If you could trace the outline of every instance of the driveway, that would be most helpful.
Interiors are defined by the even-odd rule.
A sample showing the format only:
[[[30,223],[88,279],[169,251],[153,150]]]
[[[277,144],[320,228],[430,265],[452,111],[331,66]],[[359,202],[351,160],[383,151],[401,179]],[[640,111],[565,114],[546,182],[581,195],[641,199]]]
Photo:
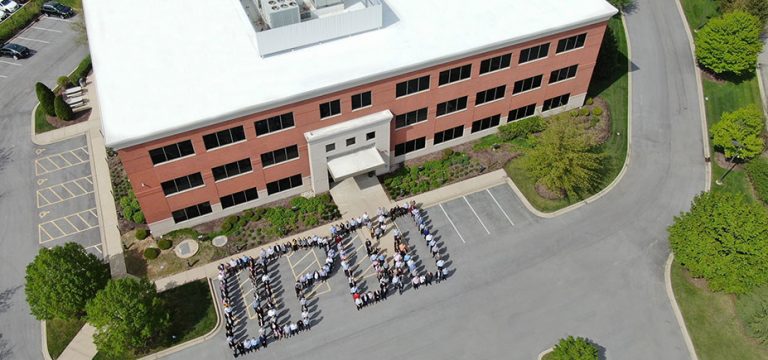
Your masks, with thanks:
[[[77,35],[69,23],[56,19],[42,19],[21,35],[24,39],[12,40],[27,46],[37,52],[31,58],[15,61],[4,57],[0,63],[0,162],[0,244],[0,324],[0,359],[41,359],[41,339],[39,322],[30,317],[23,290],[25,267],[37,253],[40,246],[38,228],[39,212],[36,194],[38,190],[54,183],[38,185],[35,169],[35,159],[46,155],[35,153],[37,148],[30,140],[30,118],[32,109],[36,102],[34,84],[40,80],[51,86],[55,85],[56,77],[70,73],[87,53],[87,47],[76,42]]]
[[[689,355],[665,291],[664,265],[669,253],[665,230],[675,215],[689,207],[690,200],[705,187],[705,169],[695,74],[687,39],[674,1],[641,1],[627,19],[633,55],[633,100],[632,149],[629,169],[620,184],[600,200],[554,219],[538,219],[522,210],[518,200],[499,187],[427,208],[429,217],[450,255],[454,272],[447,282],[422,290],[410,291],[359,312],[354,311],[343,280],[331,279],[331,292],[318,298],[323,317],[310,332],[274,344],[249,358],[260,357],[313,359],[388,359],[395,356],[417,359],[533,359],[541,351],[553,345],[557,339],[570,334],[589,337],[605,348],[606,358],[629,359],[688,359]],[[221,333],[214,339],[170,356],[174,359],[224,358],[231,355]],[[345,302],[342,310],[337,301]]]

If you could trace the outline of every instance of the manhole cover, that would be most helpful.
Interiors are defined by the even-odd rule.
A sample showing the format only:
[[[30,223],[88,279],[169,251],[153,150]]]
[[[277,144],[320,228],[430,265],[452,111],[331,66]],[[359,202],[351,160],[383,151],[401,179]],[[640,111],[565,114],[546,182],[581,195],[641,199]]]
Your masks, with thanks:
[[[178,257],[183,259],[188,258],[194,256],[198,252],[199,248],[199,244],[194,240],[190,239],[186,239],[180,243],[175,247],[174,251]]]
[[[222,247],[227,244],[228,240],[228,239],[226,236],[222,235],[218,236],[217,236],[212,239],[212,245],[213,245],[217,247]]]

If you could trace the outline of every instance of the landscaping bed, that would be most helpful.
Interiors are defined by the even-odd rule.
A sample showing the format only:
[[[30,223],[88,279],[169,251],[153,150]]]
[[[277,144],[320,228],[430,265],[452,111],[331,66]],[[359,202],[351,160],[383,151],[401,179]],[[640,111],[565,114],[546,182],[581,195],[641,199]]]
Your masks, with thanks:
[[[89,119],[91,112],[90,108],[74,112],[74,117],[70,120],[65,121],[53,116],[47,115],[43,109],[42,105],[38,104],[35,111],[35,133],[38,134],[72,125],[86,121]],[[64,89],[73,84],[78,84],[79,79],[86,77],[92,69],[90,54],[82,60],[72,73],[67,76],[61,76],[56,87],[52,90],[55,95],[60,95]]]

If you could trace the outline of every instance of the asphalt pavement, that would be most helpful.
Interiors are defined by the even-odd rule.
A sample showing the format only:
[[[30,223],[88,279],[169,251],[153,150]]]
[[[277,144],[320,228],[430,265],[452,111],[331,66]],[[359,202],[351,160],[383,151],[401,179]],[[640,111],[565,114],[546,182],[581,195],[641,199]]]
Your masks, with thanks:
[[[31,142],[30,116],[36,101],[33,84],[41,80],[52,88],[58,76],[65,75],[74,69],[87,53],[87,46],[76,42],[77,34],[70,23],[59,19],[42,19],[13,41],[29,47],[36,52],[31,58],[19,60],[0,58],[0,161],[0,246],[0,359],[42,359],[40,324],[30,316],[23,289],[25,267],[36,255],[40,246],[38,228],[39,215],[36,196],[39,187],[36,181],[34,161],[41,156],[34,151],[38,148]]]
[[[348,359],[388,359],[394,356],[416,359],[531,359],[566,335],[586,336],[601,346],[607,359],[688,359],[689,355],[665,291],[664,265],[669,253],[666,230],[674,216],[687,209],[693,196],[705,188],[705,168],[694,67],[684,29],[674,1],[640,1],[627,17],[633,56],[633,111],[632,148],[629,170],[617,187],[597,201],[554,219],[539,219],[515,210],[521,207],[518,200],[498,188],[489,189],[501,206],[484,194],[472,194],[428,209],[431,221],[449,250],[454,271],[447,282],[424,289],[414,290],[358,312],[353,309],[345,285],[330,279],[332,291],[319,297],[320,321],[310,332],[277,343],[247,358]],[[231,354],[220,333],[218,337],[170,356],[174,359],[228,358]]]

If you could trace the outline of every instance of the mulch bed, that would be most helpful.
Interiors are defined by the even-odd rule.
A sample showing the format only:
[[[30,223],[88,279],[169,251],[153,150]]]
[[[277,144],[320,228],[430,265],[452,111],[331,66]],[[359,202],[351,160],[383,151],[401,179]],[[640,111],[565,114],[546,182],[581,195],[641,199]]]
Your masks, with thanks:
[[[75,117],[69,121],[65,121],[58,118],[46,115],[46,119],[48,123],[57,129],[83,122],[88,120],[91,113],[91,109],[87,109],[82,111],[76,112],[74,114]]]

